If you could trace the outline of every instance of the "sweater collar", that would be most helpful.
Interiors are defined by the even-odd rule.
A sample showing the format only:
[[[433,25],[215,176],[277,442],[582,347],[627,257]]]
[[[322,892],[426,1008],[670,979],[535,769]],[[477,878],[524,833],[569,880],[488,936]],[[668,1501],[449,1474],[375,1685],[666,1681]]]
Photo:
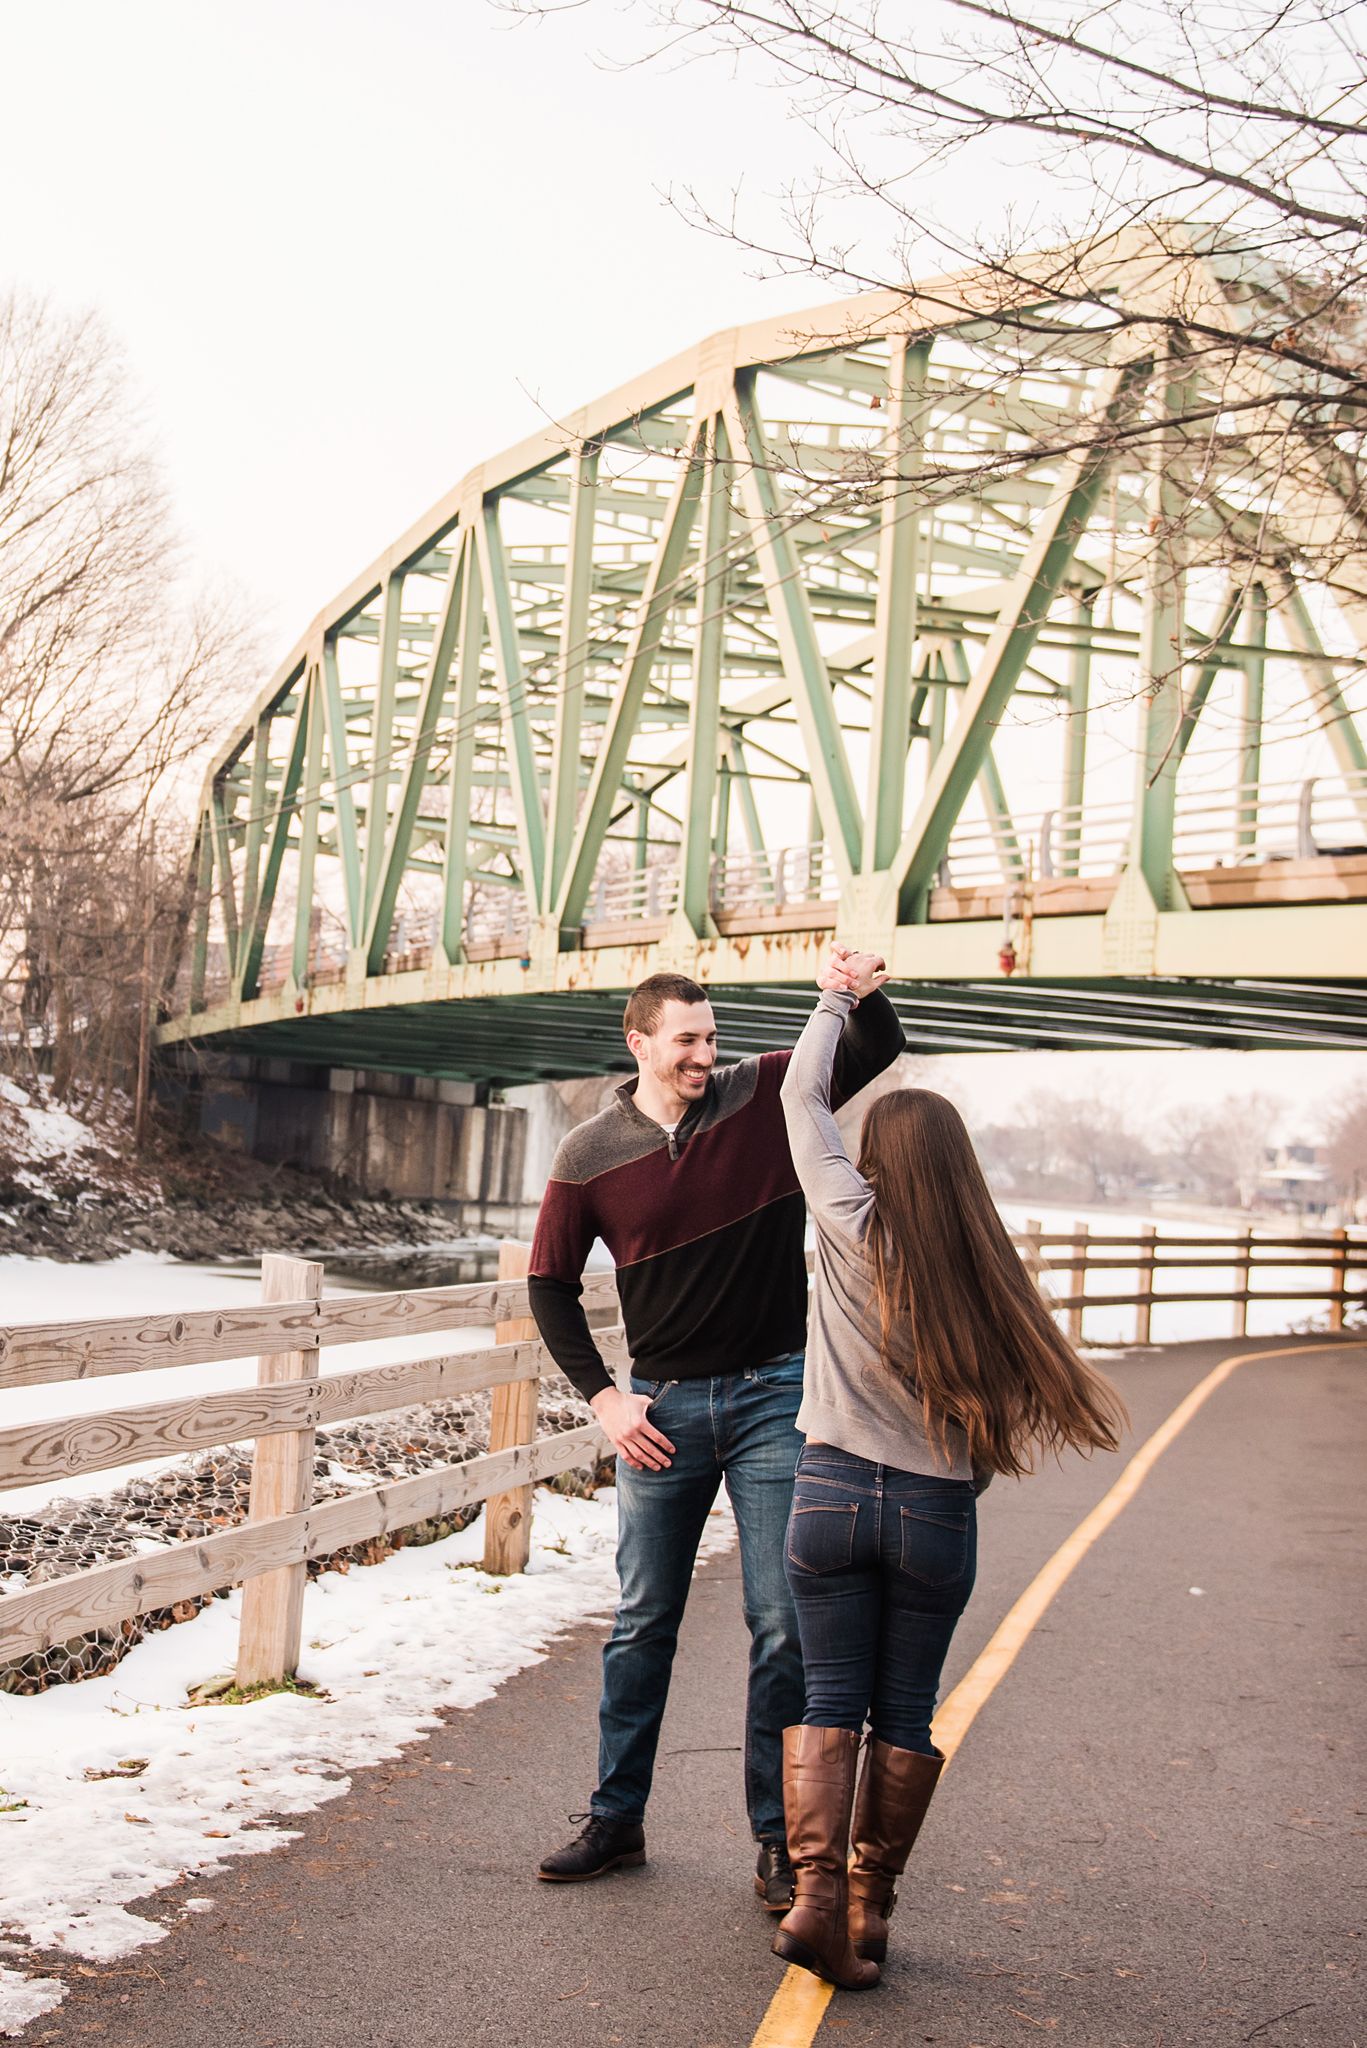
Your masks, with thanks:
[[[649,1127],[671,1143],[671,1151],[675,1144],[690,1135],[711,1100],[714,1079],[709,1075],[703,1097],[688,1107],[671,1135],[654,1119],[646,1116],[636,1105],[634,1098],[638,1087],[639,1075],[630,1077],[617,1087],[614,1092],[619,1108],[632,1122]]]

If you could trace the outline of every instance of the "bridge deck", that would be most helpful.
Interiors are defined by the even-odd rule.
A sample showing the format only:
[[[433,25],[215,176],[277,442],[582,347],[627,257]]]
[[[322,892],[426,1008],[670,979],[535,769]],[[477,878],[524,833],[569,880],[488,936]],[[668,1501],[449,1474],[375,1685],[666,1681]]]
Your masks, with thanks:
[[[1062,2047],[1262,2041],[1323,2048],[1360,2039],[1360,1814],[1351,1775],[1362,1724],[1361,1469],[1367,1449],[1366,1346],[1345,1343],[1321,1355],[1246,1365],[1206,1403],[1063,1589],[966,1738],[937,1799],[903,1893],[885,1986],[859,2000],[837,1993],[817,2036],[822,2041],[1015,2043],[1047,2029]],[[458,1714],[400,1765],[358,1773],[345,1797],[302,1822],[300,1840],[193,1889],[215,1902],[146,1954],[159,1975],[82,1976],[59,1956],[74,1997],[32,2036],[52,2042],[93,2027],[112,2048],[193,2048],[230,2037],[260,2048],[504,2048],[749,2048],[780,1975],[750,1883],[738,1753],[746,1660],[734,1554],[703,1569],[690,1606],[666,1725],[645,1870],[574,1888],[538,1886],[531,1869],[584,1804],[592,1781],[599,1630],[583,1630],[477,1710]],[[946,1682],[956,1683],[1022,1589],[1115,1479],[1118,1460],[1097,1457],[985,1496],[979,1588],[958,1633]],[[1181,1345],[1130,1356],[1112,1367],[1144,1439],[1219,1359],[1254,1343]]]
[[[1159,915],[1153,971],[1137,976],[1112,956],[1105,915],[1117,886],[1116,876],[1043,877],[1010,889],[1000,880],[931,891],[927,923],[897,928],[890,955],[895,997],[912,1045],[925,1052],[1202,1046],[1228,1049],[1357,1047],[1367,1043],[1367,852],[1189,870],[1181,877],[1193,909]],[[286,955],[268,963],[262,992],[244,1003],[211,986],[207,1009],[163,1025],[159,1040],[327,1066],[377,1069],[506,1084],[600,1073],[619,1061],[622,993],[662,966],[677,966],[668,919],[635,918],[585,926],[580,951],[560,954],[550,975],[527,956],[525,926],[476,941],[458,966],[425,942],[389,954],[383,975],[351,978],[344,960],[319,952],[302,987],[288,978]],[[837,905],[823,898],[719,917],[717,938],[692,947],[685,966],[709,987],[720,1022],[723,1058],[793,1043],[810,1006],[813,979],[836,928]],[[1015,919],[1015,970],[1003,975],[998,952],[1008,901]]]

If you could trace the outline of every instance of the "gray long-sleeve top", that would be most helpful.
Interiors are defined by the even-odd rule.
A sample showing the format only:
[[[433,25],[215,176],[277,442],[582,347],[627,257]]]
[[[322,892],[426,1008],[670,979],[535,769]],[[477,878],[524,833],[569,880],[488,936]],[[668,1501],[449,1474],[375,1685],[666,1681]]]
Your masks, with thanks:
[[[836,1045],[854,1000],[848,994],[824,991],[798,1042],[781,1090],[793,1161],[815,1224],[816,1259],[802,1404],[796,1424],[808,1437],[897,1469],[959,1480],[973,1479],[964,1429],[950,1422],[945,1433],[953,1463],[927,1438],[920,1397],[881,1360],[874,1270],[865,1242],[874,1218],[874,1190],[848,1157],[831,1109],[831,1077]]]

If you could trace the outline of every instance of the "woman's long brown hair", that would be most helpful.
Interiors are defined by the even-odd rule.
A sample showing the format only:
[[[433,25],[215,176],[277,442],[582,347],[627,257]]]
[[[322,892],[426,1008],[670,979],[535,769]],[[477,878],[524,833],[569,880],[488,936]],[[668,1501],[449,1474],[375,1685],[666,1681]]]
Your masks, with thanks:
[[[1078,1356],[1042,1302],[998,1214],[962,1119],[948,1100],[929,1090],[892,1091],[875,1100],[864,1121],[859,1168],[875,1190],[876,1212],[869,1233],[884,1362],[921,1394],[928,1437],[946,1451],[945,1419],[963,1426],[975,1469],[1019,1476],[1033,1467],[1035,1447],[1115,1450],[1128,1417],[1117,1391]]]

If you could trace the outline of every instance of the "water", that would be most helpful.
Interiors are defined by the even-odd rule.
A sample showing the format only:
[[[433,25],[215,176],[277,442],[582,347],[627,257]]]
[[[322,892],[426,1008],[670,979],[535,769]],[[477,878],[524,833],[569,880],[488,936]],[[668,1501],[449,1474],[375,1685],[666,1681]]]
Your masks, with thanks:
[[[499,1242],[490,1238],[478,1238],[425,1247],[369,1248],[363,1251],[323,1254],[326,1288],[383,1292],[477,1283],[498,1278]],[[212,1266],[190,1266],[179,1269],[259,1279],[259,1263],[248,1260],[235,1260]]]

